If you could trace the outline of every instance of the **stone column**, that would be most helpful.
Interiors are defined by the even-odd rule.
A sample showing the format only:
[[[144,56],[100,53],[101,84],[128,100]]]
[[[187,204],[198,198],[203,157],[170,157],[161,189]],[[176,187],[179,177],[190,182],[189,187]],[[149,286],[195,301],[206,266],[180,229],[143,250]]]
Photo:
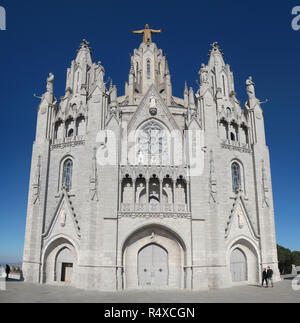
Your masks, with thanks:
[[[159,179],[160,185],[159,191],[160,207],[160,211],[163,211],[162,196],[163,196],[162,192],[163,194],[162,188],[163,190],[163,179]]]
[[[149,188],[150,182],[148,176],[146,179],[145,177],[146,185],[146,201],[147,211],[149,211]]]
[[[175,200],[176,188],[176,182],[177,180],[173,178],[172,177],[173,187],[173,212],[175,212],[175,202],[176,198]]]
[[[136,191],[137,187],[136,186],[137,179],[136,176],[133,180],[132,178],[133,186],[133,195],[134,193],[133,200],[133,205],[134,203],[133,209],[135,213],[136,209]]]
[[[186,211],[188,211],[189,213],[190,209],[190,184],[189,180],[186,180],[186,195],[187,207]]]

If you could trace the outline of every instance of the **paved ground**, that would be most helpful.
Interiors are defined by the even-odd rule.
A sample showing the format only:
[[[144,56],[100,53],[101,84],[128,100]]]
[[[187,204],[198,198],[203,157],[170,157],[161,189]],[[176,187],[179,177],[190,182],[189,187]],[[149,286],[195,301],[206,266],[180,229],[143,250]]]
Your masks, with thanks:
[[[274,303],[285,302],[293,302],[300,303],[300,290],[295,292],[292,288],[292,276],[284,276],[281,281],[275,284],[273,288],[261,288],[255,285],[234,287],[226,289],[212,290],[209,291],[195,292],[176,290],[171,291],[167,290],[154,291],[148,290],[144,291],[136,290],[117,292],[108,292],[86,291],[70,287],[31,284],[12,280],[7,282],[5,291],[0,290],[0,303],[8,302],[21,303],[25,302],[28,303],[55,303],[59,302],[76,303],[80,302],[107,303],[199,303],[204,302],[208,303],[223,302],[257,302],[261,303],[270,302]]]

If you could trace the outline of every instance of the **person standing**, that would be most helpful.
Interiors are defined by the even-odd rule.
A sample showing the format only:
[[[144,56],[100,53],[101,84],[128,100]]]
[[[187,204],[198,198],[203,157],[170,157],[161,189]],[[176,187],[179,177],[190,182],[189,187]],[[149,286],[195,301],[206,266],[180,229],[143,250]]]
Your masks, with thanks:
[[[9,278],[10,269],[9,265],[6,265],[6,270],[5,268],[6,276],[6,280],[10,279]]]
[[[273,271],[268,265],[267,270],[267,278],[270,283],[271,283],[271,287],[273,288],[273,281],[272,277],[273,275]]]
[[[265,280],[266,283],[266,287],[268,287],[268,281],[267,272],[266,268],[264,268],[262,274],[262,286],[261,284],[262,288]]]

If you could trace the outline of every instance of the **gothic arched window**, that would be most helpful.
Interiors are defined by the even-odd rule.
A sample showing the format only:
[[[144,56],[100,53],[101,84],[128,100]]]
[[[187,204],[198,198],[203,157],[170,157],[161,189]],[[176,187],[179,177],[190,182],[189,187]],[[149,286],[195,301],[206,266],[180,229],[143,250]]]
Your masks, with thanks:
[[[73,163],[71,159],[68,159],[64,162],[63,167],[63,177],[62,184],[64,188],[68,191],[70,191],[72,187],[72,177],[73,167]]]
[[[232,184],[233,192],[236,193],[241,189],[241,170],[240,166],[237,162],[233,162],[231,166],[232,174]]]
[[[160,125],[156,122],[152,121],[153,122],[149,122],[144,126],[137,132],[138,136],[137,141],[138,144],[137,159],[138,164],[148,164],[155,165],[164,164],[168,164],[169,159],[168,158],[169,154],[168,153],[168,138],[167,131]]]
[[[151,75],[151,63],[149,58],[147,61],[147,79],[150,79]]]

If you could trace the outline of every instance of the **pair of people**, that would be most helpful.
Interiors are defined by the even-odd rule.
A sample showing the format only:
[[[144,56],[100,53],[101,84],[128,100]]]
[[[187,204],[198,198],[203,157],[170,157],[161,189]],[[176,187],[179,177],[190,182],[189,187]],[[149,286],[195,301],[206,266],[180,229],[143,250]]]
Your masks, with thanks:
[[[273,270],[268,266],[266,269],[265,267],[262,273],[262,285],[261,285],[263,288],[264,282],[266,283],[266,287],[268,287],[268,283],[270,282],[271,283],[271,287],[273,287],[273,280],[272,278],[273,274]]]

